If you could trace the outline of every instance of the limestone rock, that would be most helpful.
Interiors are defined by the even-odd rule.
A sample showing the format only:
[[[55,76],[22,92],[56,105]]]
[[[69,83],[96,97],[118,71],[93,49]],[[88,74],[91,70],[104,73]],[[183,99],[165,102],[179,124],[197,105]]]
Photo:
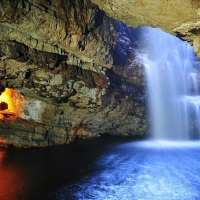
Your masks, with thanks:
[[[194,50],[197,54],[200,58],[200,37],[198,36],[196,36],[193,41]]]
[[[135,55],[135,51],[138,47],[137,41],[142,32],[128,28],[123,23],[110,18],[94,4],[85,0],[77,1],[33,0],[17,1],[13,3],[3,0],[0,6],[0,93],[7,87],[15,89],[18,93],[24,97],[22,108],[18,119],[11,123],[0,120],[0,144],[6,146],[13,145],[19,147],[42,147],[69,143],[77,138],[88,138],[105,134],[129,136],[144,135],[148,134],[145,97],[146,99],[143,66]]]
[[[1,38],[3,40],[11,39],[23,43],[32,48],[42,51],[63,54],[67,52],[71,53],[85,62],[91,62],[96,64],[100,64],[104,63],[105,66],[110,67],[112,66],[112,57],[111,53],[115,47],[118,36],[117,30],[118,28],[118,22],[113,20],[105,15],[105,13],[99,10],[97,6],[88,1],[84,0],[78,1],[79,0],[71,1],[57,1],[53,0],[49,1],[44,0],[40,1],[32,0],[28,0],[24,1],[20,0],[14,3],[3,0],[0,6],[1,13],[0,14]]]

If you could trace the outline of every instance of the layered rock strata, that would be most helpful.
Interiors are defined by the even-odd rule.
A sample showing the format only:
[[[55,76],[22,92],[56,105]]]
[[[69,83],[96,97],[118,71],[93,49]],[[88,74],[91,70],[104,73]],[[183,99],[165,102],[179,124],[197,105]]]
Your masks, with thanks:
[[[66,1],[44,0],[40,1],[36,0],[14,1],[4,1],[0,2],[0,75],[0,89],[1,93],[5,88],[14,88],[24,99],[21,114],[15,122],[0,121],[0,143],[5,146],[10,145],[21,147],[38,147],[70,143],[69,142],[77,138],[84,138],[98,136],[102,134],[121,135],[146,135],[148,131],[146,114],[145,87],[144,71],[139,59],[135,56],[134,51],[138,46],[137,41],[141,31],[128,28],[120,22],[111,19],[95,5],[85,0]]]

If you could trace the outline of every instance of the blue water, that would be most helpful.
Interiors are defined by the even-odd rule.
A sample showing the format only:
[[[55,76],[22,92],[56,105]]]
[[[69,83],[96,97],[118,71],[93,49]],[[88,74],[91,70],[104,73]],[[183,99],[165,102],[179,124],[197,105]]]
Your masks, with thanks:
[[[63,187],[54,192],[53,199],[77,199],[82,200],[86,199],[107,200],[117,200],[121,199],[126,200],[141,200],[146,199],[150,200],[154,199],[159,200],[167,200],[171,199],[176,200],[185,200],[200,199],[200,153],[200,143],[188,145],[181,145],[177,143],[167,143],[163,146],[162,141],[161,143],[147,142],[127,142],[114,146],[105,154],[99,157],[96,162],[97,171],[84,177],[79,181]]]
[[[187,200],[200,199],[200,142],[184,142],[146,141],[136,141],[130,138],[101,137],[97,139],[78,141],[72,144],[41,149],[0,149],[0,200],[27,200],[32,199],[38,200],[42,199],[73,200],[83,200],[87,199],[92,200],[111,200],[144,200],[142,199],[150,200],[154,199],[163,200]]]

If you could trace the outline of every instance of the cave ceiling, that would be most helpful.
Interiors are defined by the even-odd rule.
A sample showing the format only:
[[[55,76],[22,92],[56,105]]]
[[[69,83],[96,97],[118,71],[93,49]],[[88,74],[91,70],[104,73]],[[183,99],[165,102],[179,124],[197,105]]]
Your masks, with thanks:
[[[194,48],[198,55],[200,55],[199,51],[199,47],[200,39],[199,41],[200,27],[200,1],[198,0],[144,0],[115,0],[111,1],[105,0],[92,0],[93,3],[97,4],[100,8],[106,12],[106,14],[115,19],[123,21],[127,25],[132,27],[145,26],[158,27],[167,32],[189,42],[194,46]]]

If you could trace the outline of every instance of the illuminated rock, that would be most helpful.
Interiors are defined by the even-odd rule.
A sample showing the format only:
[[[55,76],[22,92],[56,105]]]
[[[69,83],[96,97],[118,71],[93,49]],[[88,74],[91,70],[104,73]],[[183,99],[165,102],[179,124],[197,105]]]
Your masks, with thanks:
[[[20,115],[22,110],[22,106],[24,102],[24,97],[18,93],[18,92],[13,89],[5,88],[5,90],[0,96],[0,119],[7,121],[13,121],[17,119]]]

